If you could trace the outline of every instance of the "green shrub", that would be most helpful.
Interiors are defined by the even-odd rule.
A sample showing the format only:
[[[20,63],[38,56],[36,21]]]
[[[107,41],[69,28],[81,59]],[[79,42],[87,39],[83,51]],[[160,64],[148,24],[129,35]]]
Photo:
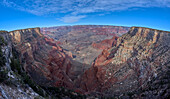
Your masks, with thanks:
[[[127,95],[131,97],[133,97],[131,96],[135,94],[132,92],[128,92]]]
[[[7,79],[8,79],[8,75],[7,77],[8,71],[4,70],[1,70],[0,73],[0,82],[2,82]]]
[[[2,47],[1,46],[4,45],[5,42],[3,37],[1,35],[0,37],[0,67],[3,67],[1,66],[5,65],[6,60],[4,56],[3,57]]]
[[[18,74],[21,74],[21,71],[19,59],[17,59],[11,58],[11,62],[10,65],[12,70],[16,72],[18,72]]]
[[[25,83],[29,85],[32,89],[40,95],[44,97],[48,96],[44,93],[44,92],[42,88],[35,83],[25,72],[22,72],[21,75],[22,75],[22,79],[24,82]]]
[[[44,90],[31,79],[24,70],[21,66],[18,56],[19,54],[13,47],[12,50],[13,58],[11,58],[11,65],[10,63],[11,68],[15,73],[20,75],[21,77],[21,79],[24,83],[29,85],[35,92],[44,97],[48,96],[44,93]]]
[[[59,99],[64,97],[68,97],[72,99],[85,99],[86,97],[80,94],[75,92],[72,90],[67,89],[62,87],[44,87],[42,86],[43,89],[46,90],[49,95],[56,98],[60,98]]]
[[[20,75],[21,75],[22,78],[20,79],[22,79],[24,83],[28,84],[32,89],[40,95],[45,97],[46,95],[44,93],[43,89],[36,84],[26,73],[25,71],[22,71],[20,64],[18,59],[11,59],[11,69],[16,72]]]
[[[3,54],[1,50],[1,46],[0,49],[0,67],[4,66],[6,61],[5,56],[4,58]]]
[[[1,35],[0,38],[0,46],[5,45],[6,45],[6,43],[3,37]]]

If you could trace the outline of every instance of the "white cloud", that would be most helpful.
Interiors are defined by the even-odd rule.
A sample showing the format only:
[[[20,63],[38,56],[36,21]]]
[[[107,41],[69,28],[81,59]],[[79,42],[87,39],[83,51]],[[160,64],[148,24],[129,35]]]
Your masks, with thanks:
[[[71,23],[79,21],[81,19],[86,17],[86,15],[79,15],[77,16],[66,16],[61,18],[60,21],[62,21],[66,23]]]
[[[98,12],[102,12],[104,14],[103,12],[110,12],[122,10],[126,10],[135,7],[170,7],[170,0],[3,0],[1,1],[0,2],[2,3],[6,6],[14,8],[20,10],[24,11],[37,15],[41,15],[56,14],[63,13],[67,14],[66,16],[61,19],[62,20],[65,22],[69,22],[68,18],[70,19],[70,22],[76,22],[78,20],[85,17],[84,15],[88,13]],[[72,21],[71,20],[72,18]]]

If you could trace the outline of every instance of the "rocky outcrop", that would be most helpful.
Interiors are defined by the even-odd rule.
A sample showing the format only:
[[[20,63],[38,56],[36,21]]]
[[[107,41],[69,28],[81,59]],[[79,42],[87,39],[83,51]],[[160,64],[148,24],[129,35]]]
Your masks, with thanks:
[[[60,47],[57,44],[54,40],[43,36],[40,32],[40,28],[34,28],[32,29],[18,30],[10,32],[11,39],[13,43],[13,45],[17,52],[21,54],[19,56],[23,67],[29,74],[33,79],[36,82],[40,85],[51,86],[61,86],[66,87],[72,89],[73,87],[73,82],[69,76],[70,70],[72,66],[71,65],[70,60],[69,58],[73,56],[71,55],[67,55],[65,51]]]
[[[78,82],[80,81],[79,86],[81,88],[86,92],[92,93],[93,92],[101,92],[105,95],[115,95],[113,96],[119,95],[119,96],[123,93],[127,93],[138,89],[145,86],[147,82],[155,78],[167,69],[169,68],[170,62],[169,60],[170,56],[170,44],[169,46],[170,38],[170,33],[165,31],[156,30],[147,28],[139,27],[132,27],[128,33],[123,35],[121,36],[123,37],[118,38],[116,44],[108,49],[103,51],[101,55],[98,56],[90,69],[86,71],[84,75],[82,76]]]
[[[2,32],[1,30],[0,35],[0,99],[9,99],[22,98],[29,99],[38,97],[43,99],[43,97],[42,97],[29,86],[27,84],[23,83],[23,78],[20,76],[19,76],[18,72],[12,70],[13,68],[13,64],[12,66],[13,60],[11,60],[15,57],[13,53],[12,43],[10,39],[9,33],[6,31]],[[16,61],[15,64],[16,66]]]
[[[167,65],[167,68],[162,72],[157,75],[157,77],[151,80],[144,85],[146,86],[143,86],[135,92],[132,92],[131,94],[132,96],[130,97],[139,98],[153,98],[157,99],[155,98],[160,99],[160,98],[164,99],[169,98],[170,94],[170,84],[169,86],[170,80],[170,74],[169,76],[170,70],[170,65]],[[160,66],[159,68],[161,68]]]
[[[97,49],[101,49],[102,50],[107,49],[115,45],[118,38],[117,36],[113,36],[111,39],[107,39],[102,41],[98,43],[92,43],[92,46]]]

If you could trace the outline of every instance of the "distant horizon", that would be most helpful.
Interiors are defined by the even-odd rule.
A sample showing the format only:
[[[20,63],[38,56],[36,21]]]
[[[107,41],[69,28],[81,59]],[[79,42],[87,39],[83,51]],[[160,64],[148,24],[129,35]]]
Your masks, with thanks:
[[[60,25],[52,26],[38,27],[30,27],[22,28],[11,30],[7,31],[9,30],[0,30],[1,31],[5,31],[9,32],[13,31],[26,29],[35,28],[46,28],[57,27],[70,26],[81,26],[81,24],[77,24],[79,25]],[[121,27],[127,27],[131,28],[132,27],[136,27],[147,28],[161,31],[170,32],[170,31],[166,30],[163,30],[149,27],[137,26],[119,26]],[[117,26],[119,25],[102,25],[88,24],[82,24],[82,26]]]

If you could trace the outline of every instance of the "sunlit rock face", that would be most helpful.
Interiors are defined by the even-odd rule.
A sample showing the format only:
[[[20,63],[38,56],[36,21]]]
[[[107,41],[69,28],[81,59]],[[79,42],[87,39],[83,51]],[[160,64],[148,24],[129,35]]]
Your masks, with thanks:
[[[68,53],[62,49],[53,39],[50,39],[44,36],[40,33],[40,28],[34,28],[32,29],[18,30],[10,32],[11,39],[14,47],[19,54],[20,58],[20,60],[24,69],[28,72],[33,79],[35,81],[39,84],[41,85],[52,86],[63,86],[69,88],[73,88],[73,82],[69,76],[67,76],[71,73],[70,70],[72,66],[71,67],[70,58],[72,57],[71,53],[70,55],[65,54]]]
[[[132,27],[128,33],[123,35],[117,39],[115,43],[111,47],[106,49],[98,56],[94,62],[92,67],[84,73],[84,74],[79,80],[79,87],[83,89],[84,91],[89,93],[96,92],[102,92],[102,94],[111,95],[119,95],[123,93],[127,93],[127,92],[136,90],[139,88],[146,86],[146,82],[150,81],[155,78],[163,72],[169,69],[170,63],[169,59],[170,57],[170,33],[165,31],[161,31],[147,28],[139,27]]]
[[[79,25],[75,26],[61,26],[55,27],[41,28],[41,32],[46,36],[54,39],[57,40],[58,44],[65,49],[69,51],[73,54],[73,59],[79,62],[84,64],[91,65],[91,64],[96,57],[102,52],[102,50],[111,46],[113,41],[111,40],[111,41],[109,40],[113,37],[118,37],[122,35],[123,34],[127,33],[130,28],[128,27],[116,26],[98,25]],[[106,40],[107,38],[108,40]]]
[[[100,49],[100,50],[104,50],[109,48],[113,46],[114,46],[114,43],[115,45],[118,38],[117,36],[114,36],[110,39],[106,39],[98,43],[92,43],[93,48]]]

